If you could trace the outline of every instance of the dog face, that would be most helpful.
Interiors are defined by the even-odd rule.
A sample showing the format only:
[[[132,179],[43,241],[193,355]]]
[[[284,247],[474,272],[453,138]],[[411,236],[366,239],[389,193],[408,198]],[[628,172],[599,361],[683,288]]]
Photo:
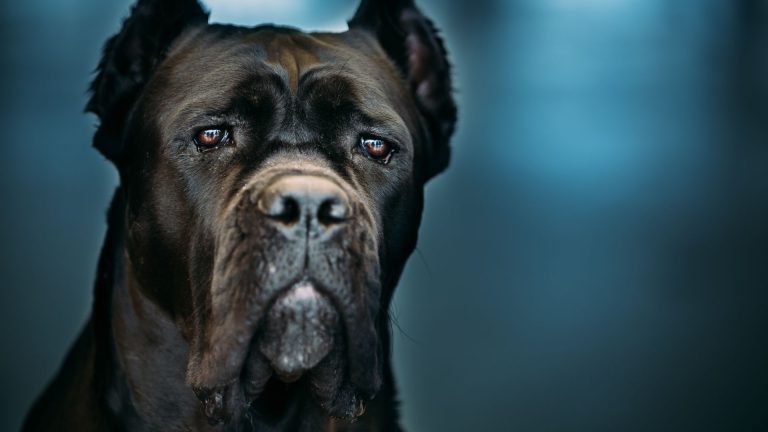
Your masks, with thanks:
[[[312,34],[271,26],[249,28],[207,24],[207,16],[195,1],[139,1],[120,33],[107,43],[89,107],[102,119],[94,145],[117,165],[127,199],[126,248],[129,265],[142,291],[172,317],[189,346],[187,378],[213,422],[230,420],[268,396],[271,381],[304,386],[329,415],[348,418],[362,414],[363,402],[375,396],[382,383],[388,304],[407,257],[414,248],[420,218],[424,183],[446,166],[455,113],[445,52],[432,26],[411,2],[363,2],[346,33]]]

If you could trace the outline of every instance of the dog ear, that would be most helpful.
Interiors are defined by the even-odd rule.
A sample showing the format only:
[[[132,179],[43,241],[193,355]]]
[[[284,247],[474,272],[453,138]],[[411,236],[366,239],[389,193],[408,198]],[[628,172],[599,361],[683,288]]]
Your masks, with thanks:
[[[95,113],[101,121],[94,137],[93,145],[108,159],[115,163],[119,162],[122,151],[122,139],[124,124],[137,97],[155,69],[163,59],[168,48],[176,37],[185,29],[191,26],[208,23],[208,15],[196,0],[138,0],[132,9],[130,15],[123,23],[121,30],[107,41],[104,47],[102,57],[96,71],[96,76],[90,87],[91,96],[85,111]]]
[[[364,29],[374,34],[382,47],[401,70],[410,86],[421,113],[426,121],[431,140],[431,154],[428,155],[427,178],[434,176],[447,167],[450,156],[449,141],[454,130],[457,117],[457,110],[452,94],[451,70],[444,44],[432,22],[421,13],[412,0],[363,0],[356,13],[349,23],[350,29]]]

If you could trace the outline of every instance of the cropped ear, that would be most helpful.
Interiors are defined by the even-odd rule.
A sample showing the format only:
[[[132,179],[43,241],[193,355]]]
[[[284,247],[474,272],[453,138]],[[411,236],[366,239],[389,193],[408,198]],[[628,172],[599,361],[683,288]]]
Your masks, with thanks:
[[[208,15],[196,0],[138,0],[131,10],[131,14],[123,23],[121,30],[107,41],[93,81],[90,87],[91,96],[85,110],[94,113],[100,118],[100,124],[95,134],[93,144],[106,158],[117,164],[122,156],[122,138],[126,119],[138,96],[156,68],[163,60],[167,50],[173,41],[182,31],[190,26],[207,23]]]
[[[374,34],[385,51],[401,70],[410,86],[420,111],[426,122],[431,141],[431,145],[427,165],[427,179],[446,169],[450,156],[449,142],[453,133],[457,117],[457,109],[452,95],[451,70],[444,44],[432,22],[420,12],[412,0],[363,0],[355,15],[349,22],[350,29],[364,29]]]

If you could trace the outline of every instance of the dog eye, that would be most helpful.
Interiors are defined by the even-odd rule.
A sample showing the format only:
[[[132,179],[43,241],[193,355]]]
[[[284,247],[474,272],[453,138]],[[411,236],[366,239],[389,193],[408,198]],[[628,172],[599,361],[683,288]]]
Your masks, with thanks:
[[[198,150],[203,151],[215,148],[222,144],[226,143],[229,139],[230,133],[227,129],[221,128],[208,128],[197,133],[194,140]]]
[[[383,164],[388,164],[396,150],[393,145],[384,140],[376,138],[362,137],[361,140],[360,145],[365,155],[371,159]]]

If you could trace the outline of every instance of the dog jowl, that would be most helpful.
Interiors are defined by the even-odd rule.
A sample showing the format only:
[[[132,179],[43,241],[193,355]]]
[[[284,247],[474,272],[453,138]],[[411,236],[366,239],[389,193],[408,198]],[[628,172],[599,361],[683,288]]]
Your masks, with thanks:
[[[87,107],[101,119],[93,145],[118,167],[121,182],[109,213],[109,227],[99,266],[92,317],[55,380],[30,413],[26,430],[399,430],[389,351],[388,306],[403,266],[415,246],[425,183],[447,166],[456,110],[451,94],[450,70],[443,45],[433,25],[410,0],[363,1],[344,33],[308,33],[276,26],[241,27],[208,23],[207,12],[195,0],[139,0],[119,33],[107,42]]]

